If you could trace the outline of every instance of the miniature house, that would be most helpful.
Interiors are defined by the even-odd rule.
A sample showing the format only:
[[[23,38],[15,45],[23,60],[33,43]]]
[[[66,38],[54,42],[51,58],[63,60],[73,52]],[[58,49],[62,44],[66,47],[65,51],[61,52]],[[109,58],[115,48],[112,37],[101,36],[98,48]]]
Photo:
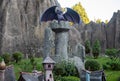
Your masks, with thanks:
[[[105,74],[103,70],[99,70],[101,71],[91,71],[90,74],[90,81],[106,81],[106,79]],[[81,81],[86,81],[87,77],[86,79],[86,71],[84,70],[83,69],[81,74],[80,78],[81,76]]]
[[[44,77],[44,73],[43,73],[40,71],[36,71],[36,70],[31,73],[25,72],[21,72],[20,77],[18,80],[19,81],[54,81],[52,71],[55,63],[50,57],[46,57],[43,62],[43,64],[45,71],[45,75]]]
[[[41,71],[38,71],[30,73],[28,72],[22,72],[21,71],[20,76],[18,80],[19,81],[44,81],[44,76],[42,72]]]
[[[48,56],[44,59],[43,64],[45,71],[45,81],[54,81],[53,75],[52,71],[55,63],[55,61],[54,61]]]

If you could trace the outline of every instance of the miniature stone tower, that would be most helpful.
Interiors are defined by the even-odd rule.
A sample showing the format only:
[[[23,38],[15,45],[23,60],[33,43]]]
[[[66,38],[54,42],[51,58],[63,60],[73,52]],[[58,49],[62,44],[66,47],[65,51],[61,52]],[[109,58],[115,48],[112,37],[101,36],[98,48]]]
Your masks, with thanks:
[[[45,71],[45,81],[54,81],[53,75],[52,71],[55,63],[55,61],[54,61],[48,56],[44,59],[43,64]]]
[[[68,58],[68,53],[67,49],[68,45],[68,31],[70,30],[70,26],[69,22],[62,21],[59,23],[56,21],[52,21],[52,23],[50,23],[50,26],[53,32],[55,32],[55,57],[56,57],[55,61],[58,62],[62,60],[67,60]]]

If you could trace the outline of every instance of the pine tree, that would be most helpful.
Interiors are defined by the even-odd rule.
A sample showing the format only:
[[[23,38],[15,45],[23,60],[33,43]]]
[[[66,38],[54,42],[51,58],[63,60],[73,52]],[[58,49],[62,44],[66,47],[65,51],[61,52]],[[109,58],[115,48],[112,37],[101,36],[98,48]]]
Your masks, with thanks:
[[[100,42],[99,40],[95,40],[94,44],[93,45],[92,51],[94,58],[98,58],[99,55],[101,51],[101,47]]]
[[[90,22],[86,12],[85,11],[85,10],[82,6],[80,2],[79,3],[75,5],[72,7],[73,9],[74,10],[79,14],[83,22],[86,24]]]
[[[85,50],[86,54],[90,53],[91,52],[91,48],[90,41],[88,39],[85,43]]]

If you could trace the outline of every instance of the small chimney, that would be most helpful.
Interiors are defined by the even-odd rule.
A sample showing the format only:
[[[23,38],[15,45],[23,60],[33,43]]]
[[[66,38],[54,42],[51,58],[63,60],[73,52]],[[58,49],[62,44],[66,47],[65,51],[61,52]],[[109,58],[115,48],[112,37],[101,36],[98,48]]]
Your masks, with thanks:
[[[5,71],[6,65],[3,59],[2,60],[0,63],[0,81],[4,81],[5,77]]]

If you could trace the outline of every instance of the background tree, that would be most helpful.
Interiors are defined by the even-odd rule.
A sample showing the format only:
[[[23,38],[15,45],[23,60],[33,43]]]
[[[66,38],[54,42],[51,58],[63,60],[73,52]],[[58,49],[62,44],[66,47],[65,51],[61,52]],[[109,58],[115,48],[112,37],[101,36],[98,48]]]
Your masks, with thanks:
[[[107,25],[109,21],[107,20],[105,20],[105,22]]]
[[[92,49],[92,53],[94,57],[94,58],[98,58],[99,55],[101,50],[100,41],[98,40],[96,40],[93,45]]]
[[[91,52],[91,50],[90,41],[88,39],[85,43],[85,53],[87,54]]]
[[[13,54],[13,59],[14,59],[17,64],[19,60],[20,61],[23,57],[23,53],[21,52],[16,52],[14,53]]]
[[[99,24],[100,23],[103,21],[100,19],[94,19],[95,22]]]
[[[77,11],[80,16],[83,22],[86,24],[90,22],[86,12],[84,8],[82,6],[80,2],[79,3],[75,5],[72,7],[74,11],[75,9],[76,13]]]
[[[11,55],[8,53],[4,53],[1,57],[3,58],[6,64],[10,64],[9,63],[11,60]]]
[[[105,54],[110,57],[110,59],[114,60],[115,59],[119,57],[118,53],[119,55],[119,50],[114,48],[110,49],[111,48],[105,50]]]

